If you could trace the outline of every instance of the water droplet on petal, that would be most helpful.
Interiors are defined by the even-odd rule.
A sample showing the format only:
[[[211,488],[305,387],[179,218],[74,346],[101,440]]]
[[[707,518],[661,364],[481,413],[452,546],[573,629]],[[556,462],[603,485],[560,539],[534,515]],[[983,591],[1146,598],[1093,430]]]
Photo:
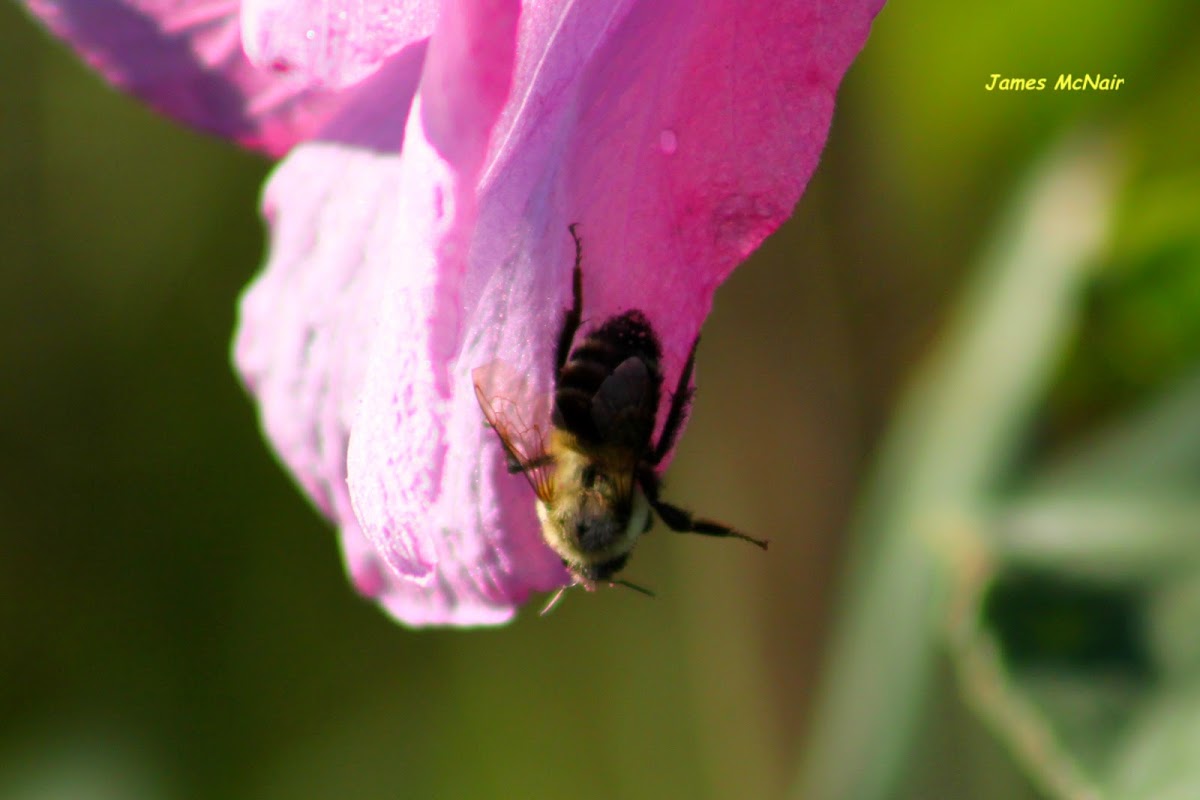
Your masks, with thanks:
[[[310,41],[316,40],[317,33],[315,29],[308,29],[305,34],[305,38]]]
[[[672,155],[676,152],[678,145],[678,138],[675,132],[669,129],[665,129],[660,132],[659,141],[659,148],[664,155]]]

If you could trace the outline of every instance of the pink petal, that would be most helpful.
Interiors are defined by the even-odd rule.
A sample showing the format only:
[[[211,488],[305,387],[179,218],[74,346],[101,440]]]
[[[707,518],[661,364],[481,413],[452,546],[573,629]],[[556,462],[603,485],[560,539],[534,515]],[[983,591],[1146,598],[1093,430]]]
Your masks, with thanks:
[[[520,497],[517,503],[498,503],[491,480],[479,480],[488,432],[483,426],[478,411],[458,402],[463,384],[473,399],[468,365],[456,357],[464,336],[462,310],[470,307],[479,288],[465,284],[469,269],[468,249],[475,222],[475,187],[492,126],[507,96],[515,51],[517,4],[511,0],[463,0],[447,3],[432,40],[399,164],[402,192],[390,246],[389,284],[379,293],[378,322],[350,442],[348,478],[356,515],[364,533],[400,577],[421,583],[445,582],[448,572],[467,566],[472,585],[452,590],[485,595],[492,604],[521,603],[530,590],[551,588],[565,577],[561,565],[542,545],[528,519],[531,503],[507,482],[503,489]],[[524,525],[503,519],[503,508],[521,509]],[[462,432],[453,449],[447,449],[449,429]]]
[[[483,424],[471,382],[472,369],[499,359],[527,376],[538,392],[551,388],[551,347],[568,298],[573,249],[566,225],[578,221],[584,241],[585,319],[595,322],[630,307],[645,311],[663,339],[668,386],[672,384],[722,279],[789,214],[815,166],[828,129],[837,83],[866,38],[878,0],[836,6],[810,0],[746,3],[670,0],[530,5],[519,22],[511,96],[507,94],[514,8],[510,2],[450,2],[431,41],[400,156],[327,145],[303,146],[284,163],[268,188],[266,206],[275,234],[267,270],[245,298],[236,359],[261,402],[269,436],[310,494],[339,522],[355,585],[379,598],[395,617],[411,624],[491,624],[508,618],[529,593],[563,584],[568,576],[539,538],[529,486],[505,472],[499,444]],[[401,139],[399,123],[372,127],[356,100],[338,122],[372,140]]]
[[[335,112],[339,102],[337,95],[308,88],[307,84],[294,78],[254,68],[242,52],[238,0],[22,0],[49,29],[77,49],[83,58],[113,83],[135,95],[160,112],[192,126],[277,156],[314,132]]]
[[[513,94],[495,134],[491,156],[480,187],[480,220],[501,229],[529,231],[517,248],[517,268],[555,272],[555,284],[565,290],[571,265],[565,228],[578,220],[584,240],[586,315],[596,320],[632,307],[645,311],[663,338],[667,362],[678,368],[710,307],[715,287],[790,214],[817,162],[830,124],[837,84],[863,43],[882,0],[830,4],[811,0],[700,3],[672,0],[661,2],[543,4],[523,18],[521,55]],[[554,315],[534,319],[528,337],[549,337]]]
[[[302,73],[315,85],[342,87],[354,84],[373,71],[387,58],[404,47],[429,36],[436,20],[438,4],[433,0],[250,0],[244,0],[242,36],[249,59],[260,68]]]
[[[444,24],[457,37],[491,36],[508,47],[471,46],[481,60],[466,60],[435,36],[424,64],[403,52],[359,87],[337,123],[341,142],[358,135],[404,147],[402,153],[329,144],[304,144],[283,162],[268,185],[264,205],[274,233],[269,264],[244,298],[235,358],[248,384],[260,400],[267,434],[311,498],[339,523],[349,569],[356,585],[408,624],[493,624],[507,620],[532,588],[545,589],[562,583],[564,570],[530,527],[514,524],[505,509],[529,510],[519,486],[458,481],[459,497],[444,496],[449,512],[438,537],[419,538],[387,510],[392,506],[421,507],[420,529],[435,524],[426,492],[440,487],[434,468],[457,474],[479,473],[486,429],[474,417],[475,446],[460,448],[447,459],[436,413],[445,385],[446,354],[432,357],[457,336],[449,308],[431,300],[454,295],[463,259],[453,251],[473,219],[473,180],[460,181],[458,173],[482,162],[487,132],[508,90],[493,77],[511,72],[515,8],[512,4],[476,3],[474,8],[448,9]],[[441,125],[454,139],[438,141],[456,160],[444,161],[426,137],[421,114],[406,114],[422,65],[426,84],[476,86],[477,112],[458,116],[460,127]],[[360,457],[379,464],[358,504],[380,510],[362,516],[379,522],[363,531],[351,509],[346,486],[346,451],[351,429]],[[469,26],[480,18],[480,9],[487,9],[488,26]],[[376,421],[400,423],[375,433]],[[411,266],[441,262],[443,270]],[[507,6],[508,26],[499,23]]]

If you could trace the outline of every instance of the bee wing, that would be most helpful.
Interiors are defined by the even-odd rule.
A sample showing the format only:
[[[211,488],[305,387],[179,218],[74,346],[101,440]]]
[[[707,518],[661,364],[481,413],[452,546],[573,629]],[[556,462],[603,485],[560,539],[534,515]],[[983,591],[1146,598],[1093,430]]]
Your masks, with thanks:
[[[496,361],[473,370],[472,375],[476,395],[487,423],[496,433],[513,466],[524,475],[540,500],[549,502],[552,490],[551,481],[553,461],[547,453],[546,445],[550,430],[550,397],[541,397],[531,390],[525,377],[504,362]]]
[[[652,432],[655,409],[646,407],[650,388],[650,376],[644,361],[638,357],[630,357],[617,366],[596,391],[591,403],[591,418],[597,430],[605,440],[626,443],[635,446],[648,440]]]

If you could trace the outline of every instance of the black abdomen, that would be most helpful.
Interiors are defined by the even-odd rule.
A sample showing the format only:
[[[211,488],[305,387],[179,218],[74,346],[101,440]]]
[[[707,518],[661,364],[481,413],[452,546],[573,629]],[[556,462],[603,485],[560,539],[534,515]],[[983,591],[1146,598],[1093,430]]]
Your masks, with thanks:
[[[640,311],[632,310],[618,316],[612,317],[584,337],[572,351],[556,380],[553,424],[573,434],[586,444],[622,444],[641,451],[647,447],[652,433],[661,391],[662,376],[660,370],[661,346],[647,319]]]

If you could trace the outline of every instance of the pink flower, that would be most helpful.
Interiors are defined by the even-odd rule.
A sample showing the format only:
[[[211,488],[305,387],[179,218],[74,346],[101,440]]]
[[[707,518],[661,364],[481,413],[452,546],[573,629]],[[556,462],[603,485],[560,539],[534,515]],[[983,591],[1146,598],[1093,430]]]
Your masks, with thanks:
[[[508,620],[529,594],[567,584],[569,575],[541,539],[528,484],[506,473],[499,442],[483,425],[470,378],[473,368],[500,358],[542,389],[550,389],[553,340],[569,299],[574,247],[566,226],[577,221],[584,243],[585,321],[636,308],[645,312],[662,338],[666,386],[673,385],[722,279],[789,215],[817,162],[829,126],[837,83],[864,42],[881,0],[827,3],[816,0],[560,0],[521,4],[515,0],[243,0],[24,0],[31,10],[109,79],[171,116],[283,159],[266,186],[263,203],[272,236],[268,263],[242,299],[234,360],[260,406],[267,436],[308,495],[338,525],[353,584],[406,624],[493,624]]]

